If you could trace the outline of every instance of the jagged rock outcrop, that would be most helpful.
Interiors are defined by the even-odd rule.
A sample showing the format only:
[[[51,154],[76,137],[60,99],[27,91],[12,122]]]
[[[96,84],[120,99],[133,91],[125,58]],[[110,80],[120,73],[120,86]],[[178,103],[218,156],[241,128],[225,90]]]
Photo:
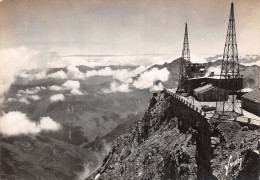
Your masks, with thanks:
[[[220,122],[212,120],[210,124],[211,132],[211,151],[212,155],[211,164],[213,170],[213,174],[219,179],[235,179],[240,180],[244,179],[257,180],[259,179],[260,164],[260,160],[258,143],[259,137],[259,128],[236,122]]]
[[[86,180],[99,180],[104,179],[109,180],[120,179],[149,180],[154,179],[158,180],[179,179],[200,179],[204,180],[213,179],[242,179],[250,174],[251,179],[255,179],[259,173],[252,173],[252,164],[258,163],[254,169],[259,168],[259,147],[257,147],[257,137],[259,130],[254,127],[250,127],[246,131],[244,126],[236,122],[225,122],[209,121],[197,112],[189,108],[175,98],[164,92],[157,97],[156,103],[147,111],[142,119],[135,122],[126,133],[118,137],[113,147],[104,160],[102,166]],[[230,154],[236,151],[241,157],[241,167],[238,167],[240,160],[230,158]],[[229,167],[228,174],[225,173],[226,165]],[[237,138],[240,136],[244,138]]]

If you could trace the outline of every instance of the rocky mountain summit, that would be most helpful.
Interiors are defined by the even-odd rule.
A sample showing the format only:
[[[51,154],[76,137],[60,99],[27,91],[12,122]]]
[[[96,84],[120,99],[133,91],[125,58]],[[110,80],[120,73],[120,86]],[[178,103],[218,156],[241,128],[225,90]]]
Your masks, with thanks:
[[[182,104],[165,92],[161,92],[158,96],[151,99],[150,105],[143,118],[138,120],[130,127],[126,133],[118,137],[109,153],[105,158],[101,167],[86,180],[99,180],[104,179],[108,180],[121,179],[149,180],[154,179],[158,180],[179,179],[235,179],[239,180],[248,179],[259,179],[260,159],[259,152],[260,148],[259,139],[259,128],[251,125],[230,121],[207,120],[198,113],[187,108],[184,108]]]

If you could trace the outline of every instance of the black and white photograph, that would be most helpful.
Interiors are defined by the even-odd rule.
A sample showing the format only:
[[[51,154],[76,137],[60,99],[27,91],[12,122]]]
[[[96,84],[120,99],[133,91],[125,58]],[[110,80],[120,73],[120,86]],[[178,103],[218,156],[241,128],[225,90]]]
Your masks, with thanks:
[[[260,180],[260,7],[260,0],[0,0],[0,180]]]

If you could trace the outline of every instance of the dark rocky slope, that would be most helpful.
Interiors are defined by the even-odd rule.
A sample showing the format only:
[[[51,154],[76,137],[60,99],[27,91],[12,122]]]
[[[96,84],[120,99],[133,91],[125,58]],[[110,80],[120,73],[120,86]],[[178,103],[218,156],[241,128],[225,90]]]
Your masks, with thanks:
[[[252,180],[257,180],[260,178],[259,174],[260,170],[260,158],[259,153],[260,147],[259,140],[259,129],[253,126],[249,126],[245,124],[241,124],[237,122],[223,122],[221,123],[212,121],[211,126],[211,150],[212,156],[211,165],[213,170],[213,174],[219,179],[223,179]]]
[[[155,104],[151,104],[148,110],[142,119],[136,121],[129,129],[126,133],[118,137],[111,150],[104,160],[102,166],[86,180],[117,179],[157,179],[165,180],[168,179],[206,179],[259,179],[259,148],[258,141],[259,129],[234,122],[228,122],[206,121],[203,117],[187,108],[183,108],[181,102],[176,101],[172,96],[162,93]],[[229,167],[227,175],[225,165]],[[239,163],[241,157],[241,168]]]
[[[73,145],[57,140],[47,137],[38,135],[36,136],[27,136],[23,135],[18,137],[5,137],[1,138],[0,149],[1,154],[0,169],[0,179],[2,180],[6,179],[29,180],[45,179],[46,180],[69,180],[78,179],[84,171],[87,162],[90,171],[95,169],[99,162],[99,157],[94,153],[78,146]]]

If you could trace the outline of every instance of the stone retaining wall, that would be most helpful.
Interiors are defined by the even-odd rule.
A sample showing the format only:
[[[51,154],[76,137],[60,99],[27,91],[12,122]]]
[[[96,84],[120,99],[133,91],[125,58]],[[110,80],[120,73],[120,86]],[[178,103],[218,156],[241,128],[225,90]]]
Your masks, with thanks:
[[[177,95],[166,90],[164,92],[166,96],[171,96],[170,102],[171,102],[172,109],[174,114],[178,119],[179,121],[178,126],[179,124],[179,128],[182,132],[186,132],[190,128],[196,128],[196,124],[199,123],[208,123],[208,119],[206,117],[206,113],[202,111],[197,107],[196,107],[187,101],[186,101]]]
[[[164,93],[166,98],[170,96],[170,100],[172,111],[174,115],[174,116],[178,118],[178,129],[183,133],[191,133],[186,131],[192,131],[193,128],[197,131],[196,140],[196,144],[197,156],[196,160],[198,165],[197,178],[203,180],[214,179],[212,175],[212,170],[210,162],[211,158],[211,153],[210,146],[211,148],[210,135],[210,127],[207,119],[205,113],[190,103],[184,100],[180,97],[177,95],[166,90]]]

